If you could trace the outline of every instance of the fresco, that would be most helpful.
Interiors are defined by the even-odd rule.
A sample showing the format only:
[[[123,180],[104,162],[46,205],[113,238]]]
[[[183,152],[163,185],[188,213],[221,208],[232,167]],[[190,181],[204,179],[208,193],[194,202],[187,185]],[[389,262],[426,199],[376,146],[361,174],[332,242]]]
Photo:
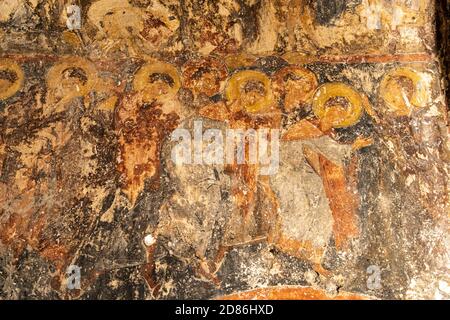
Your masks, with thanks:
[[[450,299],[448,216],[448,117],[445,81],[445,22],[441,31],[435,27],[444,6],[431,1],[339,0],[239,0],[199,1],[144,0],[84,1],[46,0],[25,1],[5,0],[0,5],[0,299],[251,299]]]

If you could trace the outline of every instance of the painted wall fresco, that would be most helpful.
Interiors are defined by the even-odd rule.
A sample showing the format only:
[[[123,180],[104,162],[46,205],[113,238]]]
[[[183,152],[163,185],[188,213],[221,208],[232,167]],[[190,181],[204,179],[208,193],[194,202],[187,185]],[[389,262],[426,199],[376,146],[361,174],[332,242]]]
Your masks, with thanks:
[[[275,0],[165,1],[161,0],[29,1],[7,0],[0,2],[0,299],[169,299],[256,298],[319,299],[450,298],[448,215],[448,122],[443,70],[436,43],[435,6],[432,1],[336,0],[331,1]],[[171,156],[176,143],[170,136],[180,127],[193,136],[213,128],[224,134],[229,129],[279,130],[279,166],[274,174],[261,174],[261,165],[252,163],[247,149],[242,163],[176,165]],[[72,266],[81,268],[79,286],[70,286]]]

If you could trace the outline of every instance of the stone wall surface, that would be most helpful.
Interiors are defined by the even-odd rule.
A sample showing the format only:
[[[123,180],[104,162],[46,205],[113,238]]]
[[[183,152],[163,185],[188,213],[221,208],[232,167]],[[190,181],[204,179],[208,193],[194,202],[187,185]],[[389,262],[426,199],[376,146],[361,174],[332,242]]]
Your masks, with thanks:
[[[448,4],[444,1],[403,0],[1,0],[0,9],[0,299],[251,299],[450,299],[450,251],[448,197],[448,122],[446,88],[448,73]],[[179,142],[171,138],[176,128],[192,137],[209,131],[224,137],[230,129],[279,131],[279,163],[273,173],[263,174],[264,165],[251,162],[250,147],[244,149],[243,163],[196,163],[179,165],[172,156]],[[278,139],[273,135],[265,142],[273,146]],[[204,139],[204,150],[215,141]]]

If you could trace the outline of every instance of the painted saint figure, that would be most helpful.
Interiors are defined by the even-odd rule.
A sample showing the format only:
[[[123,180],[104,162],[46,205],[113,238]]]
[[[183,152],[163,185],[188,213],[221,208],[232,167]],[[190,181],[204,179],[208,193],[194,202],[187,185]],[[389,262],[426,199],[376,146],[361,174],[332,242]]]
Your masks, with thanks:
[[[321,266],[322,258],[332,238],[338,251],[345,248],[349,240],[359,235],[356,212],[357,203],[347,179],[344,160],[350,158],[353,146],[338,143],[328,134],[332,128],[343,128],[351,126],[358,122],[368,103],[365,97],[346,85],[339,83],[328,83],[319,87],[314,74],[307,69],[297,66],[290,66],[280,70],[276,76],[277,89],[285,110],[290,111],[296,107],[304,108],[310,103],[316,119],[302,118],[289,127],[282,137],[280,172],[271,178],[271,184],[280,202],[280,211],[276,232],[271,236],[272,243],[281,250],[297,257],[305,258],[313,263],[315,269],[321,273],[327,273]],[[368,142],[362,139],[356,141],[353,147],[358,148],[365,146]]]
[[[122,189],[133,207],[139,194],[143,190],[145,181],[149,180],[153,188],[158,188],[159,183],[160,159],[161,144],[165,137],[169,135],[171,131],[177,127],[182,111],[181,106],[176,96],[181,84],[178,72],[174,66],[161,62],[152,62],[141,67],[135,75],[133,83],[133,90],[124,97],[116,113],[116,131],[119,138],[119,147],[118,170],[122,174],[121,181]]]

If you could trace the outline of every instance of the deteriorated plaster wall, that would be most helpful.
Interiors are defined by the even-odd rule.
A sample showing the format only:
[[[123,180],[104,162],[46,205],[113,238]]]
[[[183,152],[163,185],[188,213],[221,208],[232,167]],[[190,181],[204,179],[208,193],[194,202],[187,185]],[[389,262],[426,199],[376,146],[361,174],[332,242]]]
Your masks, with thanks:
[[[447,119],[443,66],[438,51],[448,33],[435,27],[435,2],[426,0],[216,0],[106,0],[90,1],[40,0],[2,0],[0,10],[0,299],[48,298],[63,299],[264,298],[320,299],[325,298],[449,298],[448,180]],[[178,127],[194,132],[196,119],[202,121],[203,129],[252,128],[281,129],[279,172],[263,177],[254,164],[176,166],[171,160],[171,132]],[[69,290],[66,269],[72,265],[81,267],[81,288]],[[68,23],[67,7],[74,4],[81,8],[81,28]]]

